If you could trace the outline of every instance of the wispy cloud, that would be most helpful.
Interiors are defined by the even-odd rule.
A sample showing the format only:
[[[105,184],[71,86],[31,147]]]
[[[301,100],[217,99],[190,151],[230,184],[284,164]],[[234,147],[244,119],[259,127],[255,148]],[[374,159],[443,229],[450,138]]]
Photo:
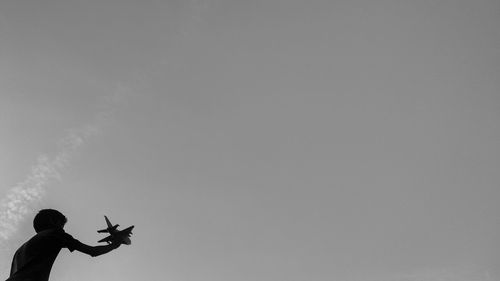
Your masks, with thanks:
[[[38,158],[25,179],[8,190],[5,196],[0,202],[0,242],[2,243],[9,239],[16,231],[20,222],[29,214],[31,214],[46,192],[47,187],[54,181],[60,181],[62,172],[67,166],[78,150],[87,143],[89,139],[97,135],[113,118],[114,113],[119,105],[130,93],[125,86],[118,86],[116,91],[111,94],[103,96],[99,103],[100,108],[92,120],[80,127],[70,129],[58,142],[56,152],[52,155],[41,154]]]

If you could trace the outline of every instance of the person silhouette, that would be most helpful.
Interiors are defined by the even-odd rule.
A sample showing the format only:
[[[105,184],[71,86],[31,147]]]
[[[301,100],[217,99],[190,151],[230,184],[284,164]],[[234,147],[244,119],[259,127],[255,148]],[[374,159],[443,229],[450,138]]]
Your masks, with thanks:
[[[91,246],[84,244],[65,232],[64,229],[67,219],[63,214],[56,210],[52,209],[43,209],[38,212],[34,218],[33,224],[36,234],[20,247],[15,253],[12,261],[10,275],[6,281],[48,281],[52,266],[57,256],[62,248],[67,248],[71,253],[75,250],[94,257],[107,253],[119,247],[121,243],[113,240],[109,245]]]

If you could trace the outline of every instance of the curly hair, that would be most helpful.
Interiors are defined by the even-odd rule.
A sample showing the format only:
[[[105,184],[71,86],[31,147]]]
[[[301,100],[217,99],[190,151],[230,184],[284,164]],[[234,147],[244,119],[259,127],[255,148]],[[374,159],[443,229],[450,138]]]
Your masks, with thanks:
[[[44,230],[60,227],[67,223],[67,218],[63,214],[56,210],[52,209],[41,209],[35,217],[33,221],[33,226],[37,234],[38,233]]]

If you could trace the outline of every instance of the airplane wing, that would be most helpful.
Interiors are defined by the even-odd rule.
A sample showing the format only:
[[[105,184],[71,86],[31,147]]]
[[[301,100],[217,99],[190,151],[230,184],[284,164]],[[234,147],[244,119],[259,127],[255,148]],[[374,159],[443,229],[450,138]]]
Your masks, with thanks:
[[[102,242],[107,242],[109,243],[113,240],[114,236],[113,238],[110,234],[110,236],[108,236],[98,241],[99,243]]]
[[[129,236],[133,233],[131,232],[134,227],[135,226],[131,226],[127,228],[120,231],[120,233],[127,234]]]
[[[96,232],[101,233],[106,233],[110,232],[106,229],[101,229],[103,230],[99,230]]]

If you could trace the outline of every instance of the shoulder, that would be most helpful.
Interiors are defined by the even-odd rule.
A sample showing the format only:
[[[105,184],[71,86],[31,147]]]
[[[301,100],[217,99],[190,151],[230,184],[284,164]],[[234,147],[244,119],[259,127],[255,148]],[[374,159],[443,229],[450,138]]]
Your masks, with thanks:
[[[49,229],[39,232],[36,236],[37,238],[41,240],[52,241],[56,243],[66,244],[69,241],[74,240],[74,239],[71,235],[67,233],[62,229]]]
[[[71,235],[67,233],[62,229],[59,229],[54,232],[54,236],[57,237],[58,241],[63,248],[68,248],[71,252],[76,248],[77,248],[80,243],[80,242]]]

